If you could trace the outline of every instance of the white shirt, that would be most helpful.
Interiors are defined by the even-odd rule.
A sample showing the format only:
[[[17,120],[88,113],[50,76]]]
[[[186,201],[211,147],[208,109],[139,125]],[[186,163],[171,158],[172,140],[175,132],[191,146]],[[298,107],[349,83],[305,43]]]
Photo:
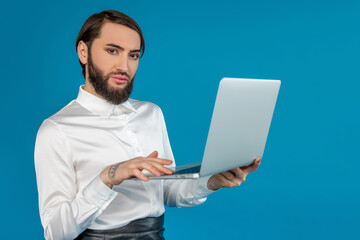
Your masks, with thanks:
[[[208,177],[195,180],[160,180],[144,182],[140,181],[128,180],[110,189],[102,182],[99,176],[100,172],[109,165],[128,160],[140,156],[147,156],[155,150],[159,153],[159,158],[174,160],[168,137],[164,119],[160,108],[156,104],[130,99],[120,105],[114,105],[85,91],[80,87],[77,99],[71,102],[57,113],[43,122],[38,132],[35,149],[35,166],[39,197],[39,205],[40,215],[46,239],[74,239],[87,228],[92,229],[111,229],[121,227],[136,219],[153,216],[160,216],[165,212],[164,203],[169,206],[186,207],[201,204],[212,191],[207,189]]]

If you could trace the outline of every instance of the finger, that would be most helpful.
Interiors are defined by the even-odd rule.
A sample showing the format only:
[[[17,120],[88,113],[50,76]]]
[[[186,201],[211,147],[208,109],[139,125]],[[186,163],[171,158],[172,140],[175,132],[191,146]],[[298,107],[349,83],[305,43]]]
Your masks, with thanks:
[[[163,173],[169,175],[173,174],[173,170],[169,169],[158,163],[149,161],[147,162],[143,162],[142,165],[142,169],[144,169],[150,172],[156,176],[161,176],[162,174]]]
[[[228,180],[223,174],[220,173],[215,175],[216,177],[215,176],[216,185],[219,185],[221,187],[225,187],[225,186],[228,181]]]
[[[248,167],[246,170],[249,174],[250,173],[256,170],[258,170],[256,169],[260,166],[261,160],[260,162],[260,158],[256,158],[258,159],[255,159],[253,163],[249,166]]]
[[[240,168],[243,172],[247,172],[247,170],[253,165],[251,164],[252,165],[240,167],[239,170]]]
[[[134,168],[136,169],[133,169],[133,175],[141,180],[146,181],[147,181],[150,179],[138,169]]]
[[[242,183],[246,181],[246,178],[248,174],[245,170],[244,172],[241,168],[238,168],[230,170],[236,177],[236,180],[234,181],[237,185],[238,186]]]
[[[161,164],[165,165],[169,165],[172,164],[173,161],[166,159],[156,158],[152,157],[148,157],[144,159],[152,161],[154,161]]]
[[[158,152],[157,151],[153,151],[152,153],[147,156],[147,158],[157,158],[158,154]]]
[[[221,175],[222,175],[227,179],[230,181],[233,181],[236,177],[234,173],[230,171],[225,171],[227,172],[222,172]]]
[[[219,173],[218,176],[219,184],[223,187],[228,188],[232,188],[230,187],[236,186],[236,184],[228,179],[224,174],[225,173]]]
[[[255,158],[257,159],[254,159],[253,163],[247,166],[240,167],[241,170],[242,168],[242,170],[247,172],[248,173],[255,171],[260,165],[261,161],[260,158]]]
[[[154,162],[150,162],[150,164],[151,164],[157,168],[157,170],[161,172],[169,175],[173,174],[173,170],[170,169],[166,167],[161,164]]]
[[[231,183],[231,187],[236,186],[240,186],[241,183],[245,181],[243,177],[240,178],[236,176],[235,175],[234,173],[230,171],[226,171],[226,172],[221,173],[229,182],[230,185]]]
[[[241,168],[237,168],[229,170],[238,178],[242,179],[245,174],[246,176],[246,172]]]
[[[151,164],[148,162],[141,162],[139,167],[136,169],[144,169],[148,171],[154,175],[157,176],[161,176],[161,172],[152,164]]]

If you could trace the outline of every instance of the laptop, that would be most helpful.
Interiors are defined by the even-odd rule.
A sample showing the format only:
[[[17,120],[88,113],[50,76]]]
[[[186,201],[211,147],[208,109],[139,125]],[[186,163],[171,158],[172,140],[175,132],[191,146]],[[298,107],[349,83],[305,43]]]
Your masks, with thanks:
[[[247,79],[243,78],[223,78],[220,82],[212,117],[202,162],[188,164],[175,167],[172,175],[155,176],[150,173],[145,174],[152,180],[161,179],[192,179],[212,175],[239,167],[251,164],[256,157],[262,159],[270,126],[281,82],[280,80]]]

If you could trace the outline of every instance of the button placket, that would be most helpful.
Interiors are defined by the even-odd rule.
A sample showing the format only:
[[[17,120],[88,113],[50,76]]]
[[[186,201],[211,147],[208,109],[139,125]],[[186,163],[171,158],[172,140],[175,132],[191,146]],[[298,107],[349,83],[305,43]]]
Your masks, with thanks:
[[[129,140],[129,142],[133,150],[136,154],[136,155],[141,156],[142,154],[137,138],[132,129],[128,124],[126,127],[126,133]]]
[[[123,114],[119,116],[118,119],[120,123],[120,124],[125,125],[127,123],[128,117],[126,114]]]

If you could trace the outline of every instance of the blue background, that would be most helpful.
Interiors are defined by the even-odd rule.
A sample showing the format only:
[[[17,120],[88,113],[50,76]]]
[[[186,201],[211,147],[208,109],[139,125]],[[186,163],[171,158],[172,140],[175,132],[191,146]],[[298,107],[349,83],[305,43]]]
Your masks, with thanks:
[[[261,167],[249,176],[246,182],[236,189],[224,189],[210,196],[205,204],[194,208],[167,208],[165,231],[167,239],[360,239],[360,199],[358,173],[360,165],[358,152],[360,131],[359,103],[360,1],[304,1],[286,0],[265,1],[255,0],[233,1],[23,1],[3,2],[0,9],[1,43],[0,73],[1,133],[1,218],[2,239],[42,239],[43,233],[38,211],[36,180],[33,159],[33,149],[37,130],[43,120],[56,112],[77,96],[78,88],[83,81],[75,49],[75,39],[83,23],[91,14],[107,9],[119,10],[133,17],[142,27],[146,42],[146,50],[137,74],[133,98],[155,102],[161,107],[164,113],[173,150],[178,164],[199,161],[202,157],[219,80],[223,77],[239,77],[281,79],[282,84]]]

